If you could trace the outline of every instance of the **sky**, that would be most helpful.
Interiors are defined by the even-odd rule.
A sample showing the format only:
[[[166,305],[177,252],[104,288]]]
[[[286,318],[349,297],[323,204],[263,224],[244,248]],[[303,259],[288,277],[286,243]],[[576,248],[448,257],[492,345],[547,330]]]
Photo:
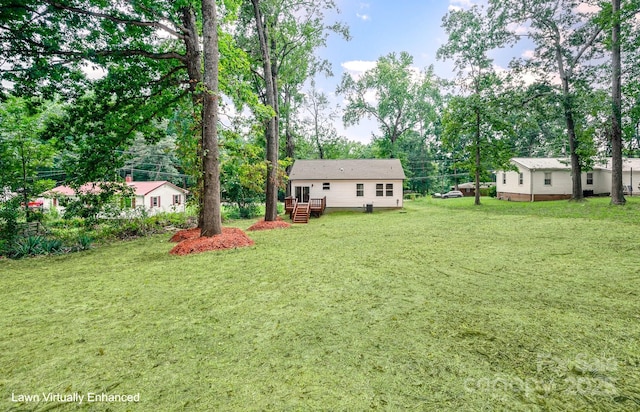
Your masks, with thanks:
[[[344,106],[342,97],[333,95],[344,73],[355,75],[373,67],[377,59],[392,52],[398,53],[405,51],[413,56],[415,68],[422,69],[433,64],[436,76],[451,79],[454,75],[453,63],[437,60],[436,53],[439,47],[447,41],[447,36],[441,26],[443,17],[453,8],[467,8],[472,4],[472,0],[336,0],[341,13],[327,16],[327,22],[341,21],[349,26],[352,38],[349,42],[333,34],[329,37],[327,47],[318,51],[319,56],[331,62],[334,76],[328,79],[320,77],[316,79],[317,87],[329,95],[335,103]],[[371,139],[372,132],[376,133],[378,128],[375,121],[365,119],[358,125],[345,128],[339,119],[335,124],[338,134],[359,142],[368,143]]]

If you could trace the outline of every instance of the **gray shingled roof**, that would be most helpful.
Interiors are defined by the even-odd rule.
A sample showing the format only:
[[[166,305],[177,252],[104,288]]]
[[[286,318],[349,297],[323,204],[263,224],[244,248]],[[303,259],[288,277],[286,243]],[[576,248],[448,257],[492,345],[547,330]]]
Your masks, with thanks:
[[[296,160],[292,167],[289,178],[291,180],[365,180],[388,179],[405,179],[405,175],[401,164],[398,159],[347,159],[345,160]]]

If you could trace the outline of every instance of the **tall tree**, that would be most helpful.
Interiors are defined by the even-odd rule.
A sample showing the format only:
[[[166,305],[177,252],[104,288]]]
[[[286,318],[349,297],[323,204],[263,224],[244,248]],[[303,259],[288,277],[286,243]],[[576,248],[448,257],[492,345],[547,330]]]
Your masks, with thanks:
[[[413,67],[413,57],[404,51],[399,54],[392,53],[378,59],[375,67],[367,71],[357,79],[348,74],[344,75],[337,90],[338,94],[344,95],[347,102],[342,119],[347,126],[358,124],[362,118],[372,118],[377,121],[381,134],[380,138],[385,149],[385,157],[397,157],[396,142],[408,131],[418,128],[425,122],[436,122],[435,107],[439,102],[439,82],[431,67],[420,72]]]
[[[443,26],[448,35],[448,41],[436,52],[439,58],[452,59],[459,75],[456,86],[462,95],[448,102],[448,115],[442,120],[449,140],[460,138],[470,138],[469,145],[473,152],[471,156],[472,161],[469,165],[475,176],[475,204],[480,205],[480,183],[483,172],[483,158],[488,158],[487,153],[482,152],[491,148],[498,147],[499,130],[504,129],[501,116],[496,116],[495,107],[499,105],[495,90],[500,87],[501,79],[495,73],[492,60],[489,56],[489,52],[504,45],[509,38],[502,19],[475,6],[467,10],[452,10],[443,19]]]
[[[588,66],[602,56],[601,42],[603,34],[602,28],[593,22],[593,18],[599,9],[594,1],[570,0],[535,0],[524,2],[516,0],[490,0],[492,12],[501,16],[511,27],[526,30],[526,36],[535,42],[535,57],[521,63],[529,70],[552,85],[554,77],[559,77],[566,131],[569,146],[572,174],[572,200],[583,200],[582,181],[582,171],[585,166],[589,167],[591,159],[581,154],[585,147],[577,131],[576,119],[579,115],[576,110],[575,84],[588,75]],[[520,38],[524,35],[513,32],[514,38]],[[587,153],[590,149],[588,141],[586,147]]]
[[[218,32],[217,14],[215,0],[202,0],[203,38],[204,68],[202,124],[203,174],[203,219],[201,229],[201,236],[213,236],[222,233],[220,189],[219,153],[217,132],[218,116],[218,83],[219,61]]]
[[[77,115],[88,115],[104,127],[91,130],[76,123],[78,130],[86,132],[89,139],[83,147],[99,146],[106,148],[106,156],[87,156],[96,163],[88,165],[87,170],[120,166],[123,161],[110,149],[129,146],[135,137],[135,131],[155,120],[170,115],[172,106],[184,98],[190,98],[198,127],[194,128],[201,142],[203,163],[202,187],[209,195],[203,196],[202,208],[207,209],[206,218],[218,220],[220,206],[210,194],[217,183],[208,181],[217,175],[211,170],[216,160],[211,138],[203,135],[203,118],[212,116],[216,106],[203,94],[214,89],[203,86],[200,27],[209,27],[211,18],[210,5],[203,4],[207,11],[206,15],[193,4],[186,2],[105,2],[97,0],[81,0],[73,4],[51,0],[40,2],[25,0],[14,4],[0,15],[0,28],[3,44],[1,56],[6,63],[3,67],[2,78],[14,82],[16,91],[27,92],[36,88],[46,91],[54,89],[67,91],[83,79],[79,73],[82,66],[90,65],[105,70],[107,75],[98,81],[96,94],[85,97],[85,110],[77,111]],[[205,221],[202,214],[199,224],[205,234],[217,233],[220,221]],[[215,128],[207,126],[206,133],[215,133]],[[208,63],[206,70],[211,70],[214,65]],[[233,6],[234,2],[229,1],[225,4]],[[101,118],[111,119],[108,123]]]
[[[612,6],[611,15],[612,22],[611,27],[611,71],[612,75],[611,88],[611,101],[612,105],[611,116],[611,140],[612,162],[611,204],[618,205],[624,205],[626,202],[623,191],[622,168],[622,100],[621,77],[621,43],[620,0],[612,0],[611,5]]]
[[[277,218],[277,198],[278,192],[277,181],[279,152],[278,103],[277,76],[277,67],[272,64],[271,49],[268,44],[269,34],[269,30],[267,23],[260,7],[260,0],[251,0],[253,5],[256,25],[256,32],[258,37],[265,84],[265,100],[267,105],[273,109],[273,113],[267,121],[265,137],[266,136],[267,177],[266,190],[265,215],[265,221],[275,221]]]
[[[294,137],[289,126],[292,99],[298,94],[305,81],[319,70],[326,70],[328,63],[317,59],[313,54],[317,48],[325,46],[328,34],[332,31],[348,38],[348,30],[340,23],[327,25],[324,20],[324,13],[329,10],[337,10],[335,2],[331,0],[323,0],[312,2],[304,0],[251,0],[251,14],[245,10],[240,22],[241,29],[237,31],[240,43],[253,58],[254,65],[252,69],[256,88],[265,105],[273,109],[273,113],[268,115],[265,123],[266,155],[269,172],[266,187],[266,197],[265,220],[275,220],[277,216],[277,167],[279,155],[279,143],[281,123],[284,122],[285,135],[288,139],[286,145],[288,156],[294,157]]]

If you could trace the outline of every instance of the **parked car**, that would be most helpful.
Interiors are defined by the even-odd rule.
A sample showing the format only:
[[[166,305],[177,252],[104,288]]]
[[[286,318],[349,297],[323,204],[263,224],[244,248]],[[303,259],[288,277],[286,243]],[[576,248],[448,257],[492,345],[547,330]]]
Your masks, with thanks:
[[[440,193],[433,193],[432,196],[434,198],[441,198],[442,196],[442,194]]]
[[[463,193],[460,191],[454,190],[446,193],[442,194],[442,198],[453,198],[464,197]]]

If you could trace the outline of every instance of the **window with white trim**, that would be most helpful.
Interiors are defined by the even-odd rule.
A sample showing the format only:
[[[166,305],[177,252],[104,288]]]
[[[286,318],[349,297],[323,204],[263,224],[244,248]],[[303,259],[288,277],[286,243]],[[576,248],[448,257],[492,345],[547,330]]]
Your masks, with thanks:
[[[387,183],[386,186],[386,196],[389,197],[393,197],[393,184],[391,183]]]
[[[173,195],[173,204],[175,205],[179,205],[181,204],[182,196],[179,194],[175,194],[177,195]]]
[[[381,183],[377,183],[376,186],[376,196],[378,197],[382,197],[384,194],[384,185]]]
[[[363,197],[364,195],[364,184],[360,183],[356,184],[356,196],[359,197]]]
[[[160,198],[159,196],[155,196],[150,198],[150,203],[151,207],[160,207]]]
[[[502,173],[502,183],[503,185],[506,184],[506,173]]]
[[[589,185],[593,185],[594,179],[594,173],[592,172],[587,172],[586,177],[586,184]]]
[[[522,185],[523,183],[523,174],[521,171],[519,174],[519,185]]]
[[[325,190],[330,190],[330,182],[324,182],[323,185],[322,189]]]
[[[547,186],[551,186],[552,184],[552,173],[550,172],[545,172],[544,175],[544,185]]]

